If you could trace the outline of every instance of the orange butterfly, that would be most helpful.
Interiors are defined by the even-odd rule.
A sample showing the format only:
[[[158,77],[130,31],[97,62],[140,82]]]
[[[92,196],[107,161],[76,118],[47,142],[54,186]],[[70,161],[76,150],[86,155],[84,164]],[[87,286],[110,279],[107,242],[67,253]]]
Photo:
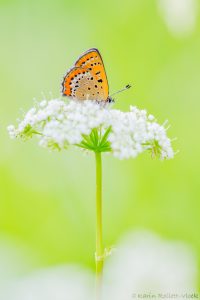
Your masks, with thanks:
[[[112,102],[113,100],[109,95],[109,88],[106,74],[104,66],[103,61],[99,52],[96,48],[91,48],[79,57],[79,58],[75,63],[74,67],[71,68],[64,77],[62,84],[62,92],[63,96],[67,96],[73,99],[80,100],[95,100],[99,102]],[[126,86],[127,89],[131,86]]]

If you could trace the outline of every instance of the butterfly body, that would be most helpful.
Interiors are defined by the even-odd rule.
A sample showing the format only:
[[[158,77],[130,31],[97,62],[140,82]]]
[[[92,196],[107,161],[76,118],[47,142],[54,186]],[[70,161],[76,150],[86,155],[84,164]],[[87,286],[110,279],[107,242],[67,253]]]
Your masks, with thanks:
[[[75,63],[74,67],[71,68],[64,77],[62,84],[62,92],[63,96],[67,96],[73,99],[80,100],[95,100],[98,102],[111,102],[113,101],[111,97],[109,97],[109,88],[106,74],[104,66],[103,61],[99,52],[96,48],[91,48],[82,55],[80,57]]]

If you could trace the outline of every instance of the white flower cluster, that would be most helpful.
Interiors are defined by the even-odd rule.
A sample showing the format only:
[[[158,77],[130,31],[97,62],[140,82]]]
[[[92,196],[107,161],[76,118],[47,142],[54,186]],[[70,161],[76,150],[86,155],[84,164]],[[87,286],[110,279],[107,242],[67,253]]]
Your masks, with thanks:
[[[119,110],[112,109],[108,106],[99,104],[94,101],[89,100],[80,102],[74,100],[66,102],[58,99],[48,101],[44,100],[35,107],[29,110],[16,129],[13,125],[8,126],[8,131],[11,138],[15,138],[19,137],[26,138],[30,137],[34,134],[39,135],[39,145],[50,148],[64,149],[71,145],[79,145],[83,140],[83,136],[89,136],[93,129],[97,129],[101,137],[109,127],[110,129],[107,140],[110,144],[110,148],[115,157],[122,159],[126,158],[135,157],[140,153],[147,149],[151,150],[153,155],[158,155],[161,159],[166,158],[172,158],[174,154],[171,145],[171,140],[167,137],[165,128],[157,123],[152,115],[147,115],[147,112],[131,106],[129,112],[123,112]]]

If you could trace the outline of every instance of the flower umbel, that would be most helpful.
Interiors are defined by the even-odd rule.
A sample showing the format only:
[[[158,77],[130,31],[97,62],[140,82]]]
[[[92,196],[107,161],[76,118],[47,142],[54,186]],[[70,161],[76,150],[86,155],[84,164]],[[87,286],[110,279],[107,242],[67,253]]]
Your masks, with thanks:
[[[132,105],[129,112],[123,112],[119,110],[110,108],[110,106],[102,105],[90,100],[80,102],[78,101],[63,101],[58,99],[54,99],[49,101],[44,100],[38,103],[36,107],[30,109],[16,128],[12,125],[8,126],[8,131],[11,138],[19,138],[26,139],[31,138],[36,134],[38,136],[40,145],[51,149],[66,149],[71,145],[95,152],[107,152],[111,153],[116,157],[120,159],[127,159],[136,156],[146,150],[150,150],[153,156],[157,156],[162,159],[167,158],[173,158],[174,153],[171,146],[171,140],[167,137],[165,127],[158,124],[152,115],[148,115],[145,110],[140,110]]]

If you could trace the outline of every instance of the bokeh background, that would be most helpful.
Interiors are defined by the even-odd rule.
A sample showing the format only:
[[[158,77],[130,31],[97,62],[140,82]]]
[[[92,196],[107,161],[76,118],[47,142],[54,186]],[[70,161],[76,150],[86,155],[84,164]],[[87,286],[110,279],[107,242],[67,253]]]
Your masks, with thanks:
[[[168,119],[171,126],[167,133],[171,138],[178,137],[173,143],[175,151],[180,150],[172,161],[162,161],[154,160],[146,153],[134,160],[120,161],[110,156],[104,156],[103,161],[104,207],[104,241],[107,246],[115,244],[122,235],[131,230],[140,229],[148,229],[166,239],[183,241],[189,244],[200,259],[200,188],[199,174],[200,166],[200,143],[199,139],[200,115],[200,31],[199,0],[131,0],[71,1],[67,0],[49,1],[0,0],[0,86],[0,252],[5,274],[12,274],[20,256],[24,260],[16,270],[21,274],[43,267],[69,263],[76,263],[94,270],[95,224],[95,164],[93,155],[84,155],[78,151],[50,152],[39,147],[36,140],[26,142],[10,140],[6,130],[7,125],[14,123],[28,109],[33,106],[35,99],[39,101],[44,98],[60,97],[60,84],[63,75],[81,53],[92,47],[98,48],[103,56],[111,93],[130,83],[133,88],[117,96],[115,107],[124,110],[128,110],[129,105],[136,105],[154,115],[161,124]]]

